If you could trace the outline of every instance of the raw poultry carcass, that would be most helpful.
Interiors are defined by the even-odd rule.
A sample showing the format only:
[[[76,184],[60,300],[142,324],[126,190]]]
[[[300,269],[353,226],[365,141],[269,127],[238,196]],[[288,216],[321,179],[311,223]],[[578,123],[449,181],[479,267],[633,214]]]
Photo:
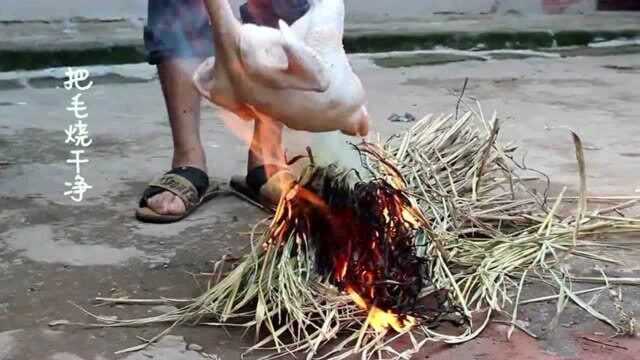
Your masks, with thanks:
[[[289,26],[281,20],[278,29],[250,24],[241,24],[234,16],[228,0],[206,0],[207,7],[212,23],[216,54],[200,65],[194,77],[195,84],[202,95],[217,105],[245,119],[254,119],[262,116],[279,121],[292,129],[316,132],[323,132],[339,130],[346,134],[365,136],[368,132],[368,114],[365,105],[365,93],[360,80],[352,70],[342,44],[344,21],[344,0],[311,0],[311,8],[304,16]]]

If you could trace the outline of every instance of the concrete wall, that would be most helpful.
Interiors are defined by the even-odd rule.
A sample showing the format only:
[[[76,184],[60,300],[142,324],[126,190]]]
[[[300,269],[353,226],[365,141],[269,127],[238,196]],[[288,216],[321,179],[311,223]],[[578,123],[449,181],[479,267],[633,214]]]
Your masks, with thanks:
[[[597,0],[495,0],[492,9],[499,13],[516,12],[524,14],[583,14],[595,12],[597,7]]]
[[[427,15],[437,13],[472,14],[493,13],[545,14],[568,13],[590,13],[595,11],[597,0],[345,0],[348,18],[370,20],[390,18],[403,18]],[[0,20],[21,20],[60,19],[74,17],[103,18],[134,18],[145,17],[147,0],[56,0],[0,0]],[[235,7],[247,0],[230,0]]]
[[[399,18],[430,14],[481,14],[494,13],[503,14],[512,13],[526,15],[557,14],[588,14],[596,11],[597,0],[346,0],[347,16],[353,19],[387,18],[392,17]]]

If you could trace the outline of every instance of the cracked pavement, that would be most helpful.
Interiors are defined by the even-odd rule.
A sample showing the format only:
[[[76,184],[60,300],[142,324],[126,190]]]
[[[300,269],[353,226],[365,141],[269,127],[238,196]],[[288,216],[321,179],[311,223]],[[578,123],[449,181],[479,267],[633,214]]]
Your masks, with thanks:
[[[27,72],[0,75],[0,360],[44,359],[51,360],[115,360],[115,351],[139,344],[136,336],[151,338],[163,327],[109,329],[49,328],[47,324],[54,320],[89,321],[71,302],[103,315],[115,315],[122,318],[154,314],[163,309],[130,306],[92,307],[90,299],[97,296],[129,296],[138,298],[189,297],[202,291],[192,274],[211,270],[211,262],[226,253],[241,254],[248,242],[247,231],[265,214],[233,197],[219,197],[206,204],[182,222],[169,225],[142,224],[133,219],[133,210],[146,183],[169,167],[172,145],[161,93],[154,69],[143,65],[92,68],[95,85],[84,96],[90,116],[86,119],[93,142],[85,155],[91,162],[82,166],[82,174],[93,187],[83,203],[74,203],[63,195],[65,182],[73,176],[73,168],[65,163],[70,147],[64,143],[65,130],[74,119],[65,109],[72,95],[62,87],[59,70],[47,72],[39,81],[29,81]],[[379,67],[366,55],[351,58],[367,89],[374,129],[386,137],[411,124],[386,121],[390,114],[409,112],[419,118],[426,113],[453,113],[457,98],[454,93],[469,76],[468,95],[478,98],[486,114],[497,111],[503,125],[503,139],[515,142],[527,156],[527,165],[550,174],[555,191],[566,185],[573,192],[577,187],[577,168],[568,127],[579,133],[585,144],[589,194],[632,195],[640,192],[640,56],[623,54],[597,57],[541,58],[454,62],[427,66]],[[423,355],[431,359],[637,359],[640,348],[637,339],[613,339],[628,350],[604,347],[584,340],[581,334],[607,340],[610,330],[570,304],[554,337],[535,342],[518,332],[509,344],[505,339],[506,326],[495,325],[473,342],[453,347],[441,345],[426,346]],[[180,327],[153,348],[119,357],[125,359],[200,359],[209,353],[223,359],[237,359],[252,337],[241,338],[239,332],[219,329]],[[226,128],[217,111],[204,104],[202,130],[211,175],[223,181],[245,169],[247,145]],[[306,144],[314,144],[319,150],[346,140],[335,135],[314,135],[289,131],[286,137],[289,154],[302,153]],[[628,266],[606,268],[615,275],[640,276],[640,253],[620,251],[614,255]],[[555,312],[555,302],[527,307],[522,318],[532,324],[547,324]],[[624,289],[631,309],[639,310],[638,289]],[[572,265],[575,272],[588,275],[596,270],[578,262]],[[638,235],[622,239],[637,249]],[[249,129],[248,124],[240,123],[240,133]],[[604,311],[612,311],[601,301]]]

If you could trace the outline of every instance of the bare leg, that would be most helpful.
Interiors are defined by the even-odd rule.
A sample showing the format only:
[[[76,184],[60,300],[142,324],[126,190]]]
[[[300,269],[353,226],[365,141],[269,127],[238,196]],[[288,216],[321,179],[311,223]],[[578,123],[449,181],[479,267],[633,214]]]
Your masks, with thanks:
[[[265,165],[266,178],[270,179],[278,169],[286,168],[282,138],[283,124],[276,120],[261,115],[256,117],[254,124],[254,131],[248,154],[247,170],[247,174],[251,174],[251,171],[260,166]],[[248,14],[252,19],[243,19],[243,21],[250,22],[265,26],[277,27],[278,18],[273,9],[272,0],[251,0],[247,2]],[[273,203],[278,202],[281,192],[278,185],[285,185],[283,184],[276,184],[275,188],[266,189],[262,195],[268,197]]]
[[[284,151],[282,145],[282,132],[283,126],[281,123],[265,117],[261,117],[255,120],[254,125],[254,131],[252,140],[249,151],[248,160],[248,171],[262,165],[274,165],[285,166]],[[268,177],[273,174],[267,174]]]
[[[253,138],[250,146],[248,158],[247,181],[255,190],[260,191],[261,195],[274,204],[279,201],[283,191],[291,185],[294,177],[288,172],[280,172],[286,165],[282,143],[282,134],[283,126],[280,122],[267,118],[261,117],[255,121]],[[264,170],[266,179],[267,183],[261,183],[254,177],[252,184],[248,176],[257,176],[251,171],[262,165],[265,165]],[[278,176],[274,176],[277,172]]]
[[[176,59],[164,62],[158,66],[158,71],[172,132],[174,150],[172,164],[172,168],[183,166],[192,166],[207,172],[205,153],[202,146],[200,136],[200,105],[201,99],[192,82],[192,77],[199,60],[182,60]],[[160,214],[171,214],[178,215],[185,212],[185,206],[181,199],[169,192],[163,192],[150,198],[147,202],[148,207]]]

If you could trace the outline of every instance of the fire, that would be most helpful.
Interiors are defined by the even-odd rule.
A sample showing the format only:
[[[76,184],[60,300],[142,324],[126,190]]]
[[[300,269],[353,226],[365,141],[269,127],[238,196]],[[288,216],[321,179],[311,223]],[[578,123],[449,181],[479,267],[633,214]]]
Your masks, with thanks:
[[[416,255],[415,239],[417,231],[428,228],[427,221],[419,209],[403,191],[395,188],[383,180],[347,184],[347,177],[336,168],[311,168],[282,198],[272,222],[265,246],[280,246],[292,235],[302,244],[312,244],[316,259],[315,270],[342,291],[346,292],[357,305],[368,313],[367,322],[377,333],[392,329],[400,333],[407,332],[417,324],[417,319],[408,314],[415,314],[416,302],[425,281],[423,273],[424,260]]]
[[[241,140],[244,144],[249,145],[252,143],[253,135],[253,124],[248,121],[243,121],[239,119],[237,115],[224,111],[219,111],[218,116],[224,125],[226,129],[230,131],[237,139]]]
[[[402,317],[390,311],[385,311],[379,308],[374,305],[369,307],[363,298],[350,288],[347,288],[347,292],[355,303],[360,307],[365,310],[369,309],[367,321],[376,332],[383,332],[390,327],[400,333],[410,330],[415,324],[415,318],[408,316],[404,316]]]
[[[407,316],[402,320],[400,320],[398,315],[394,314],[390,311],[384,311],[373,306],[369,313],[368,320],[372,327],[378,332],[382,332],[390,326],[396,331],[400,333],[405,332],[411,329],[415,323],[415,319],[411,316]]]

